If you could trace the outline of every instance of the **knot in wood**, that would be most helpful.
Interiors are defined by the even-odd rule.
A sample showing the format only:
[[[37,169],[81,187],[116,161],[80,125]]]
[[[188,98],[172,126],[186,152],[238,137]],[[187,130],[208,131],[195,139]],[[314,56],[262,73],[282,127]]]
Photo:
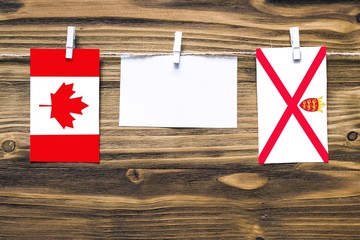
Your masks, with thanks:
[[[144,178],[144,175],[142,170],[138,169],[128,169],[125,175],[126,175],[127,179],[131,182],[135,184],[138,184],[142,182]]]
[[[15,141],[11,140],[5,140],[2,145],[2,147],[3,151],[9,153],[14,151],[16,146],[16,145]]]
[[[256,237],[255,240],[266,240],[264,238],[260,237]]]
[[[356,20],[359,24],[360,22],[360,14],[359,12],[356,16]]]
[[[347,138],[349,141],[355,141],[357,139],[358,135],[358,133],[354,131],[352,131],[348,133]]]

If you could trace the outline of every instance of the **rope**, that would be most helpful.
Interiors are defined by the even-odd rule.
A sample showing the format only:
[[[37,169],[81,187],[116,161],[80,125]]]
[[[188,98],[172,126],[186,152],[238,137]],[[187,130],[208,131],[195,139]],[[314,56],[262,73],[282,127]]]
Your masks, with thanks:
[[[237,52],[182,52],[181,55],[184,56],[190,55],[197,56],[238,56],[255,55],[255,52],[251,51],[241,51]],[[123,57],[140,56],[165,56],[174,54],[172,53],[151,52],[149,53],[140,53],[120,52],[103,52],[99,55],[104,56],[114,56],[118,57],[125,56]],[[325,55],[330,56],[360,56],[360,52],[329,52]],[[30,54],[0,54],[0,57],[9,58],[23,58],[30,57]]]

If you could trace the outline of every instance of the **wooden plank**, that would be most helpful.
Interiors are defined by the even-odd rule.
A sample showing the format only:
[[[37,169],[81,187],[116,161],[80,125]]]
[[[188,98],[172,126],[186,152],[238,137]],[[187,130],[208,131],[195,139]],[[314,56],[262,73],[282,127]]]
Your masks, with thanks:
[[[289,46],[289,27],[296,25],[301,29],[301,46],[313,46],[323,45],[328,46],[330,51],[339,52],[359,52],[360,41],[358,37],[360,28],[356,18],[360,8],[356,1],[343,3],[298,5],[291,4],[268,4],[265,0],[239,1],[228,1],[218,0],[211,4],[197,1],[183,1],[179,3],[159,0],[145,1],[118,1],[112,0],[99,2],[88,0],[70,0],[51,2],[43,0],[14,1],[8,8],[4,2],[3,13],[0,17],[0,40],[2,44],[0,48],[2,53],[28,53],[28,49],[32,47],[63,47],[65,43],[67,25],[74,25],[78,26],[77,37],[77,46],[81,48],[101,47],[102,51],[144,52],[149,51],[172,52],[173,32],[177,30],[184,32],[183,51],[245,51],[254,51],[255,47],[266,47]]]
[[[236,170],[196,170],[192,169],[162,170],[136,169],[129,173],[108,163],[98,165],[54,164],[16,164],[10,161],[5,169],[1,169],[1,185],[0,198],[1,220],[0,231],[5,238],[24,234],[28,237],[50,238],[61,236],[80,238],[103,237],[129,239],[193,239],[197,238],[212,239],[237,238],[254,239],[259,236],[269,239],[295,239],[299,238],[342,239],[359,234],[359,197],[360,190],[356,181],[359,177],[359,165],[352,166],[336,160],[333,166],[327,165],[326,169],[321,169],[318,164],[286,165],[273,165],[250,170],[243,168]]]
[[[156,0],[110,0],[106,1],[76,0],[47,1],[43,0],[10,0],[0,4],[0,119],[0,238],[10,239],[214,239],[353,239],[360,236],[360,193],[359,176],[360,138],[355,136],[360,130],[360,84],[358,79],[360,55],[328,55],[328,119],[330,164],[301,164],[257,165],[257,128],[255,62],[254,55],[238,55],[238,129],[214,129],[118,128],[118,116],[120,61],[118,57],[105,54],[111,52],[172,52],[173,31],[183,31],[183,52],[254,52],[255,48],[289,46],[289,26],[300,26],[302,46],[327,46],[329,53],[360,53],[359,2],[354,0],[341,1],[219,0],[209,1],[187,0],[178,1]],[[77,48],[101,48],[101,90],[100,95],[101,164],[32,164],[28,163],[29,149],[29,56],[29,47],[62,48],[66,45],[66,25],[77,25]],[[26,56],[4,56],[3,54],[20,55]]]

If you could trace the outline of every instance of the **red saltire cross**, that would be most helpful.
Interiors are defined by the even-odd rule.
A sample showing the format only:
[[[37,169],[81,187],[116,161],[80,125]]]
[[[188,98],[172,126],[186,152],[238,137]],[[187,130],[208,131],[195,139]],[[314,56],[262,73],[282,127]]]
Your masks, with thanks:
[[[260,48],[256,49],[256,57],[259,62],[262,66],[269,77],[286,103],[287,107],[259,156],[259,164],[264,164],[267,158],[271,151],[286,125],[291,116],[294,115],[297,120],[310,140],[324,162],[328,162],[328,152],[324,147],[308,122],[300,110],[298,106],[299,102],[310,83],[323,60],[326,55],[326,47],[321,47],[311,65],[300,84],[293,97],[289,93],[279,77],[271,65]]]

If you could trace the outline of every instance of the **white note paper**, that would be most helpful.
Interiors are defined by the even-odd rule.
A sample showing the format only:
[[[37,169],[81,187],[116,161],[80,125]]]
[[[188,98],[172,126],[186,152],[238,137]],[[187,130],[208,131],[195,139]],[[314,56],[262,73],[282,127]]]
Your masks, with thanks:
[[[292,48],[273,48],[257,49],[256,54],[257,88],[258,110],[259,164],[270,163],[313,162],[328,162],[327,117],[327,84],[326,61],[326,47],[301,47],[301,61],[293,61]]]
[[[120,126],[168,127],[188,128],[237,128],[237,57],[181,56],[180,64],[174,64],[172,60],[173,56],[152,56],[150,57],[121,57],[121,66],[120,105],[120,114],[119,118]]]

